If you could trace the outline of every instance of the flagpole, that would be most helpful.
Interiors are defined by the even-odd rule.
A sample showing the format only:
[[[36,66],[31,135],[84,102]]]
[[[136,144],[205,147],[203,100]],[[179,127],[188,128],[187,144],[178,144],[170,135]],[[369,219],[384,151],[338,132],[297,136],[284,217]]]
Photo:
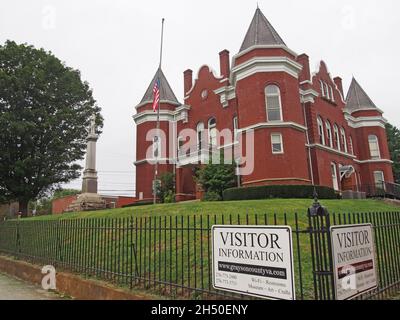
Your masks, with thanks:
[[[158,75],[158,79],[160,94],[160,96],[158,100],[157,113],[156,134],[157,132],[157,153],[155,167],[154,177],[153,196],[153,204],[157,204],[157,190],[156,185],[157,187],[158,169],[158,161],[160,150],[159,145],[160,147],[161,142],[160,131],[160,110],[161,92],[161,88],[160,75],[162,62],[163,44],[164,19],[163,17],[162,19],[161,37],[160,54],[159,66]]]

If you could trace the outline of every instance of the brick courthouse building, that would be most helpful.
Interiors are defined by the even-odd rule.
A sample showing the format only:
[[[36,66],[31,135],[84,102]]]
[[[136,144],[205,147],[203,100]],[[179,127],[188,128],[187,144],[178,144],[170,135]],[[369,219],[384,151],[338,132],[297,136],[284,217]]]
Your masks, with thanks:
[[[184,104],[178,101],[161,69],[157,71],[142,100],[136,107],[137,113],[133,116],[137,126],[136,164],[136,195],[138,199],[152,199],[152,186],[154,175],[154,166],[147,150],[161,148],[159,158],[159,174],[168,171],[176,173],[176,193],[178,201],[199,198],[199,191],[193,179],[193,170],[210,150],[227,147],[226,143],[219,139],[218,132],[227,129],[244,134],[254,129],[254,169],[251,174],[241,175],[241,186],[296,184],[305,185],[312,184],[332,187],[338,191],[363,191],[366,186],[375,186],[384,182],[394,182],[385,129],[386,120],[382,116],[382,110],[377,107],[354,78],[345,98],[341,77],[331,77],[325,62],[320,62],[319,70],[311,74],[308,55],[304,54],[298,55],[288,47],[261,11],[257,9],[238,53],[231,60],[227,49],[220,52],[220,74],[216,74],[206,65],[201,67],[194,82],[191,69],[184,72]],[[161,147],[146,136],[148,132],[156,127],[156,113],[152,111],[153,85],[158,76],[161,84],[160,127],[165,136],[161,134]],[[181,137],[182,130],[190,128],[196,131],[195,150],[181,152],[182,145],[189,143],[185,137]]]

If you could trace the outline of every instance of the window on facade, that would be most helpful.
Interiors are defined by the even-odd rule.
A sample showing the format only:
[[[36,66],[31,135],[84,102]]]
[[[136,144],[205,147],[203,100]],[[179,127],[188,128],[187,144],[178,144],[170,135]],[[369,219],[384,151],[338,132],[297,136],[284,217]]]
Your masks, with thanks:
[[[341,128],[340,130],[341,134],[341,139],[342,145],[344,152],[348,153],[347,142],[346,135],[344,129],[345,128]]]
[[[317,119],[318,128],[319,140],[320,140],[319,143],[323,145],[325,145],[325,142],[324,131],[322,119],[319,116]]]
[[[272,134],[271,135],[272,154],[279,154],[283,153],[283,146],[282,135],[279,133],[274,133]]]
[[[328,143],[329,147],[333,148],[333,146],[332,131],[331,126],[329,121],[327,121],[326,124],[327,135]]]
[[[332,181],[334,190],[338,191],[339,189],[338,179],[337,174],[337,168],[335,163],[331,163],[331,167]]]
[[[337,150],[341,151],[341,145],[339,135],[339,131],[337,126],[335,123],[334,128],[334,133],[336,146]]]
[[[325,88],[324,83],[321,79],[320,81],[321,89],[322,96],[325,97]]]
[[[209,143],[210,147],[216,147],[217,145],[217,135],[216,122],[215,118],[211,118],[208,123],[209,139]]]
[[[178,137],[177,146],[178,156],[182,154],[182,148],[184,144],[184,141],[182,137]]]
[[[330,87],[330,96],[332,101],[335,101],[334,97],[333,90],[332,86],[328,86]]]
[[[233,140],[234,142],[238,141],[238,118],[236,115],[233,119],[233,137],[234,135]]]
[[[354,150],[352,137],[350,135],[349,140],[349,151],[351,155],[354,155]]]
[[[369,135],[368,140],[369,144],[370,154],[371,159],[379,159],[381,158],[380,153],[379,145],[377,136],[375,135]]]
[[[270,85],[266,87],[265,92],[266,96],[267,116],[267,120],[270,121],[282,121],[282,120],[281,97],[279,88],[275,85]]]
[[[330,94],[328,85],[325,83],[324,82],[326,94],[327,99],[330,99]]]
[[[197,131],[197,146],[198,150],[200,150],[204,147],[203,144],[204,127],[204,123],[203,122],[199,122],[201,123],[198,123],[196,131]]]
[[[384,189],[385,187],[384,179],[384,175],[383,171],[375,171],[374,174],[374,180],[376,188],[380,189]]]
[[[153,139],[153,158],[159,158],[161,154],[161,142],[158,136],[154,136]]]

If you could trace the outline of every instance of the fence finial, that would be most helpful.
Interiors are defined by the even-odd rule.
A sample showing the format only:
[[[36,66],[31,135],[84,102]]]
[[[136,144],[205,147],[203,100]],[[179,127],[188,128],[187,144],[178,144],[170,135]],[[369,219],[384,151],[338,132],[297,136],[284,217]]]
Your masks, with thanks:
[[[326,216],[328,213],[327,209],[320,204],[318,198],[318,194],[315,186],[314,185],[313,195],[314,201],[312,205],[309,209],[308,212],[310,216],[318,216],[318,215],[322,216]]]

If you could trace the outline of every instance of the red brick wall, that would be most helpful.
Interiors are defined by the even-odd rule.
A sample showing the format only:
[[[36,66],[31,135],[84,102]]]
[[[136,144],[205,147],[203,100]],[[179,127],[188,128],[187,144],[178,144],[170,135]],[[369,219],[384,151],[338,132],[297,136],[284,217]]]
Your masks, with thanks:
[[[291,127],[263,128],[255,131],[255,169],[253,173],[242,177],[243,185],[274,184],[310,184],[313,176],[316,184],[332,187],[331,162],[337,166],[339,189],[347,189],[358,183],[356,177],[360,176],[360,184],[373,184],[373,171],[378,170],[384,171],[386,181],[394,181],[390,163],[385,162],[373,163],[362,163],[353,160],[370,160],[368,141],[368,134],[374,134],[378,137],[382,159],[390,159],[385,129],[378,127],[365,127],[357,129],[350,127],[344,116],[345,103],[341,91],[341,80],[336,77],[336,84],[325,63],[321,62],[319,69],[311,78],[308,57],[303,55],[298,58],[303,67],[299,80],[284,72],[266,72],[254,74],[238,81],[235,88],[236,98],[229,101],[228,106],[224,108],[220,102],[220,96],[213,91],[230,84],[226,81],[221,82],[222,76],[213,74],[208,66],[202,66],[192,87],[188,72],[186,74],[185,87],[192,90],[186,93],[185,104],[190,106],[187,123],[178,122],[177,133],[186,128],[196,129],[198,122],[203,122],[206,132],[208,128],[208,120],[215,116],[218,130],[233,129],[233,118],[237,115],[240,128],[267,122],[265,91],[267,85],[274,84],[280,87],[283,118],[283,122],[293,122],[308,127],[308,135],[311,146],[307,146],[307,132]],[[337,149],[337,142],[335,138],[334,125],[339,127],[339,142],[343,153],[340,129],[345,129],[348,154],[341,154],[334,150],[322,149],[315,145],[320,143],[318,134],[317,117],[321,117],[324,124],[326,146],[329,145],[325,122],[329,121],[332,131],[333,149]],[[195,197],[196,191],[192,167],[177,169],[177,192],[182,200]],[[154,165],[145,164],[137,164],[137,174],[136,178],[137,196],[141,190],[145,198],[152,198],[151,190],[154,173]],[[234,64],[236,66],[255,57],[281,56],[296,60],[293,55],[282,49],[255,49],[237,58]],[[152,143],[145,141],[147,131],[155,127],[155,122],[148,122],[137,126],[137,160],[144,159],[146,150]],[[282,133],[284,153],[280,155],[271,154],[271,133]],[[303,105],[300,100],[299,88],[306,90],[310,88],[320,94],[313,103],[308,102]],[[339,165],[352,165],[356,172],[348,179],[340,181]],[[321,95],[320,79],[332,87],[335,101],[330,101]],[[382,114],[377,111],[359,111],[351,115],[355,117],[378,117]],[[160,172],[173,170],[173,165],[160,165]],[[349,138],[352,137],[354,156],[350,156]],[[208,93],[207,99],[200,96],[205,89]],[[161,127],[168,133],[167,123],[162,123]],[[164,106],[171,111],[175,106]],[[312,166],[312,176],[309,164],[311,160]],[[227,65],[222,69],[226,73]],[[141,108],[148,110],[148,106]],[[193,146],[197,142],[192,140]]]
[[[53,199],[52,206],[52,214],[62,214],[68,207],[73,201],[77,199],[77,195],[70,195],[72,196],[68,196],[54,200]]]
[[[125,197],[119,196],[117,202],[116,207],[119,208],[120,208],[126,205],[133,204],[135,202],[136,198],[132,197]]]

